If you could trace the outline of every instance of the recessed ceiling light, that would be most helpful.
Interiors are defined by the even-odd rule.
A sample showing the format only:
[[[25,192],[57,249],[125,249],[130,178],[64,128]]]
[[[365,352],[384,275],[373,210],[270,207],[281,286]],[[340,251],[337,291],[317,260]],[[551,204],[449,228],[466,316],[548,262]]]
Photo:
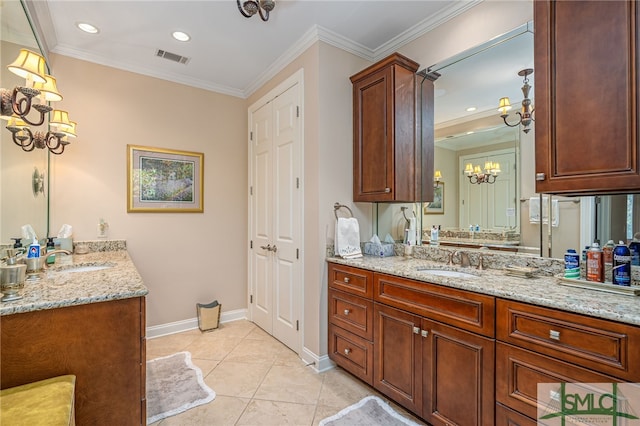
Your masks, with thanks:
[[[82,22],[75,23],[79,29],[87,33],[94,34],[98,33],[99,29],[91,24]]]
[[[474,107],[470,107],[466,108],[467,113],[468,112],[472,112],[476,110],[478,108]]]
[[[191,37],[186,33],[181,31],[176,31],[172,33],[173,38],[177,40],[182,42],[186,42],[190,40]]]

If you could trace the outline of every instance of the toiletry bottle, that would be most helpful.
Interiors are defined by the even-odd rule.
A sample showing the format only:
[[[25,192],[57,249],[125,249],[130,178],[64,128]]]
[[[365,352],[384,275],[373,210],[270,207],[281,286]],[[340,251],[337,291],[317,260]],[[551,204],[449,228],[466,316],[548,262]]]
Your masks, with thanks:
[[[47,239],[46,248],[46,252],[48,253],[55,250],[55,244],[53,240],[53,237],[48,237]],[[55,262],[55,254],[50,254],[52,255],[47,255],[46,262],[46,264],[54,264]]]
[[[603,252],[598,243],[594,242],[592,246],[587,251],[586,272],[587,276],[586,277],[588,281],[599,282],[604,282],[604,259]]]
[[[640,232],[634,234],[632,242],[628,245],[631,253],[631,264],[634,266],[640,266]]]
[[[41,253],[40,252],[40,246],[36,238],[34,238],[32,243],[30,244],[28,249],[27,258],[39,258]]]
[[[612,283],[616,285],[627,286],[631,286],[631,253],[628,247],[624,243],[623,241],[619,241],[619,244],[615,246],[613,253]]]

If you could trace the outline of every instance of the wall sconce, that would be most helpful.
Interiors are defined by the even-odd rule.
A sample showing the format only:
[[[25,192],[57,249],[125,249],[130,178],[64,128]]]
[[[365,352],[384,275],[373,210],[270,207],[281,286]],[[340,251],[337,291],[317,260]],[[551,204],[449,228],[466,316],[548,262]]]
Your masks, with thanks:
[[[440,170],[436,170],[434,174],[434,187],[438,187],[442,178],[442,175]]]
[[[249,18],[258,13],[260,17],[263,21],[268,21],[269,17],[269,12],[275,8],[275,1],[271,0],[246,0],[241,5],[240,0],[237,0],[237,7],[241,14],[247,18]]]
[[[464,172],[467,177],[472,184],[480,184],[484,183],[493,184],[497,178],[498,174],[501,172],[499,163],[489,161],[485,163],[484,172],[479,165],[474,166],[470,163],[467,163]]]
[[[510,124],[507,122],[508,112],[512,107],[508,97],[504,97],[499,100],[499,110],[505,124],[510,127],[515,127],[522,124],[524,133],[528,133],[531,129],[529,127],[532,121],[535,121],[533,117],[534,110],[531,104],[531,100],[529,99],[529,95],[531,87],[528,83],[528,76],[533,73],[533,69],[529,68],[528,69],[524,69],[518,72],[518,75],[524,78],[523,82],[524,84],[521,89],[523,93],[523,98],[521,111],[516,112],[520,117],[516,123]]]
[[[26,49],[21,49],[19,54],[15,61],[6,67],[12,72],[20,77],[25,78],[25,86],[16,86],[11,90],[0,88],[0,118],[9,121],[6,127],[12,134],[13,142],[25,151],[29,152],[36,148],[42,149],[47,148],[54,154],[62,154],[66,145],[70,143],[64,137],[76,137],[76,123],[69,120],[67,111],[55,110],[48,103],[62,100],[62,96],[58,91],[55,77],[45,74],[46,64],[45,60],[41,55]],[[32,131],[29,126],[39,126],[43,124],[46,117],[50,112],[49,131]],[[34,109],[37,113],[35,118],[31,117]]]

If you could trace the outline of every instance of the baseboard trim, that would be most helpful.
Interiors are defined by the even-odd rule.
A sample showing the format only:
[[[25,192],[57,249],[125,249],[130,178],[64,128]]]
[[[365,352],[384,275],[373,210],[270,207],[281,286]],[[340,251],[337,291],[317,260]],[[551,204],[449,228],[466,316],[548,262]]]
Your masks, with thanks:
[[[193,318],[169,323],[148,327],[146,329],[146,337],[147,339],[159,337],[191,330],[198,328],[198,318]],[[248,319],[248,309],[239,309],[232,311],[220,313],[220,323],[230,322],[244,319]]]
[[[305,347],[302,351],[301,357],[305,364],[312,367],[317,373],[320,373],[330,369],[334,368],[335,364],[330,359],[327,355],[319,356],[307,348]]]

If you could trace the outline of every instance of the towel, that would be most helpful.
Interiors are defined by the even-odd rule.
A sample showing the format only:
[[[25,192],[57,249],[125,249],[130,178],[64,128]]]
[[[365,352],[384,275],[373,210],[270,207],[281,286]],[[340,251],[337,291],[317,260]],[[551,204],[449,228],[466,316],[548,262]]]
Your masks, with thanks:
[[[542,200],[542,210],[540,207],[540,197],[531,197],[529,200],[529,219],[531,224],[539,224],[540,222],[541,212],[542,214],[542,224],[548,224],[549,220],[548,197],[544,196]],[[551,214],[552,219],[551,224],[554,228],[559,226],[559,200],[553,199],[551,205],[552,209]]]
[[[335,254],[344,258],[357,258],[362,257],[362,252],[360,246],[360,242],[359,225],[357,219],[353,218],[338,218],[335,230]]]

